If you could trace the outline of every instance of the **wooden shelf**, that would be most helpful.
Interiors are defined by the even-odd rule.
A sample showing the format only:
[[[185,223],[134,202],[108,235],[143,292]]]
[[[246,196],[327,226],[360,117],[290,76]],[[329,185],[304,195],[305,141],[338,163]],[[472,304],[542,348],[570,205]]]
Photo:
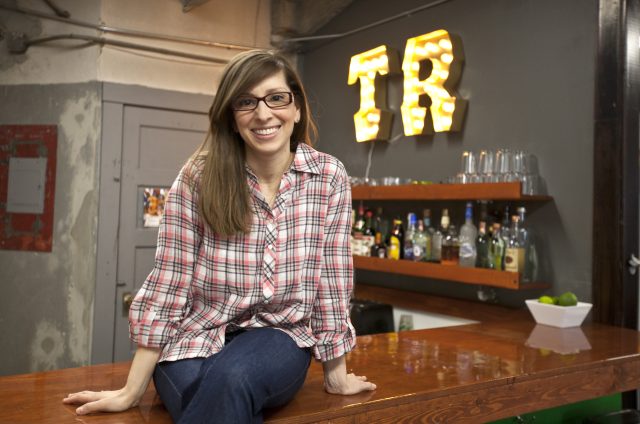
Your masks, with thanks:
[[[364,270],[382,272],[451,281],[469,284],[490,286],[514,290],[533,289],[542,289],[550,287],[547,283],[536,282],[522,284],[518,273],[478,268],[464,268],[457,266],[448,266],[435,263],[419,262],[404,260],[394,260],[371,257],[353,256],[354,268]]]
[[[374,186],[358,185],[352,187],[352,200],[405,200],[409,201],[432,200],[505,200],[530,201],[548,201],[553,199],[549,196],[535,195],[537,196],[521,195],[521,182],[511,182],[507,183],[482,183],[460,184],[414,184],[390,186]]]

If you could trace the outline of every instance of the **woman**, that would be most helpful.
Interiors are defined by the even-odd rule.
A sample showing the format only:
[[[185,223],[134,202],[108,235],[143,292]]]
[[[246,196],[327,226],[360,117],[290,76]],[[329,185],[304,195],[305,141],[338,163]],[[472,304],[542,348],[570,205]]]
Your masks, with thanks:
[[[73,393],[63,402],[78,405],[77,414],[125,410],[137,404],[152,377],[160,396],[175,422],[262,422],[262,409],[286,404],[303,385],[311,355],[322,361],[326,392],[347,395],[377,388],[364,377],[347,374],[344,355],[355,347],[355,335],[348,313],[353,274],[349,244],[351,203],[350,187],[344,166],[335,158],[311,149],[311,133],[315,131],[304,90],[295,71],[282,55],[267,51],[252,51],[238,55],[226,67],[210,112],[210,136],[182,169],[168,194],[159,234],[155,265],[130,308],[130,335],[138,345],[125,387],[115,391]]]

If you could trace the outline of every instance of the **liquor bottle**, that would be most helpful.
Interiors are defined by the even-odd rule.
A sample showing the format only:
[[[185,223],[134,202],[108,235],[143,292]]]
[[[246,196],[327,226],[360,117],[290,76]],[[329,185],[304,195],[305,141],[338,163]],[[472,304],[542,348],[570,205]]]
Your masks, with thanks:
[[[472,203],[466,203],[465,222],[461,228],[459,237],[460,249],[459,265],[462,267],[475,267],[477,253],[476,248],[477,229],[472,222],[473,214]]]
[[[501,227],[500,223],[494,223],[493,228],[490,247],[491,268],[497,270],[503,270],[503,262],[505,250],[505,244],[501,234]]]
[[[404,243],[404,230],[400,219],[396,218],[393,222],[393,227],[390,236],[390,240],[388,246],[388,259],[403,259],[403,254],[402,250]]]
[[[416,225],[417,221],[415,213],[409,213],[407,217],[407,230],[404,235],[403,250],[403,258],[407,260],[414,260],[414,255],[413,250],[414,236],[416,229]]]
[[[387,246],[383,243],[382,233],[378,231],[375,236],[375,243],[371,249],[371,257],[386,258],[387,256]]]
[[[390,227],[388,219],[384,216],[382,207],[377,207],[375,216],[374,217],[374,224],[373,224],[375,232],[380,232],[384,242],[388,239]]]
[[[491,262],[489,254],[490,241],[490,237],[486,233],[486,221],[480,221],[479,224],[478,234],[476,240],[476,249],[477,253],[476,262],[476,267],[481,268],[491,268]]]
[[[420,219],[417,224],[417,228],[414,234],[413,247],[413,261],[425,261],[426,252],[429,241],[427,234],[424,227],[424,222]]]
[[[502,217],[501,225],[500,229],[502,238],[505,244],[505,249],[508,244],[510,239],[510,234],[511,218],[509,205],[506,205],[503,212]]]
[[[447,232],[444,237],[442,242],[441,259],[441,265],[459,265],[459,257],[460,245],[457,231],[454,225],[450,224],[447,229]]]
[[[538,259],[534,233],[526,224],[525,215],[527,210],[523,207],[517,208],[519,220],[521,239],[523,242],[525,250],[525,257],[524,270],[522,276],[522,282],[526,283],[538,280]]]
[[[441,219],[440,226],[434,233],[432,237],[431,260],[435,262],[440,262],[442,258],[442,244],[444,236],[447,232],[450,223],[447,209],[443,209]]]
[[[362,237],[362,256],[369,256],[371,252],[371,248],[375,243],[375,234],[373,226],[373,213],[371,210],[367,210],[365,214],[365,224]]]
[[[504,267],[505,271],[522,273],[524,270],[525,254],[524,241],[521,236],[519,225],[519,217],[515,214],[512,218],[512,222],[510,232],[509,244],[506,246],[505,253]]]
[[[432,237],[436,230],[431,226],[431,213],[430,209],[423,209],[423,221],[426,239],[426,248],[424,258],[425,261],[432,261]]]
[[[352,253],[355,255],[362,256],[363,236],[365,224],[364,207],[362,203],[359,206],[352,230],[353,241],[352,246]]]

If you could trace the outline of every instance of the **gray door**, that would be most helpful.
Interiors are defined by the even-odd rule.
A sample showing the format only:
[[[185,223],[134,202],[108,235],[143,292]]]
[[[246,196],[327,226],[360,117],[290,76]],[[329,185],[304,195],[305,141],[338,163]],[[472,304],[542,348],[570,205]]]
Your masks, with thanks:
[[[119,212],[117,251],[117,283],[115,305],[114,361],[129,360],[135,348],[128,338],[128,298],[136,293],[152,268],[157,238],[157,227],[144,226],[154,223],[143,218],[145,211],[145,189],[168,189],[172,183],[183,164],[205,138],[208,126],[207,116],[203,114],[162,110],[142,107],[126,106],[124,110],[123,122]]]

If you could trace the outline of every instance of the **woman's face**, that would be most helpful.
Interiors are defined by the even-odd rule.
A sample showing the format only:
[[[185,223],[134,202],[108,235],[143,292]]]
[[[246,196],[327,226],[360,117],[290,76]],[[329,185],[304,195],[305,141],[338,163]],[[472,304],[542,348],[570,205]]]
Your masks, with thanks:
[[[257,107],[253,110],[234,110],[235,128],[245,142],[245,148],[248,157],[271,159],[276,159],[279,155],[288,156],[290,151],[290,138],[295,124],[300,118],[300,111],[295,101],[287,105],[274,108],[269,107],[264,100],[258,102]],[[284,72],[280,71],[265,79],[254,86],[246,93],[241,93],[239,97],[245,99],[240,103],[251,103],[252,98],[260,98],[275,93],[288,93],[292,92],[285,79]],[[281,100],[289,97],[285,96],[274,96],[274,100]]]

